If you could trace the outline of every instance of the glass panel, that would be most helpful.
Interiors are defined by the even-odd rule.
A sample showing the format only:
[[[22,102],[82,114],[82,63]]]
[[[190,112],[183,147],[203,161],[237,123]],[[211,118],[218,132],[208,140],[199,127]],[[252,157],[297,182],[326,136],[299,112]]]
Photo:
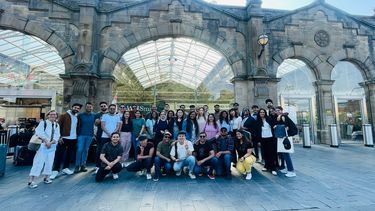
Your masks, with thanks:
[[[352,99],[338,99],[337,101],[338,115],[340,136],[343,143],[363,143],[363,138],[362,125],[363,121],[362,116],[362,100]]]

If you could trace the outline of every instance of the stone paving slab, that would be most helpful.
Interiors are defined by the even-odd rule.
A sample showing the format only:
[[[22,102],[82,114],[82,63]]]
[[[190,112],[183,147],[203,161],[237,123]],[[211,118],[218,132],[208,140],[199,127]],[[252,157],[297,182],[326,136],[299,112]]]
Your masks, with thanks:
[[[39,188],[32,190],[26,186],[30,166],[20,167],[13,166],[9,158],[5,176],[0,179],[0,210],[30,210],[34,211],[43,210],[98,210],[103,211],[110,210],[141,211],[203,211],[286,210],[375,210],[375,149],[364,147],[360,145],[343,145],[336,149],[323,145],[313,145],[311,149],[306,149],[296,145],[296,152],[292,157],[297,174],[296,178],[287,178],[281,174],[274,176],[269,173],[260,171],[262,166],[255,163],[252,181],[245,181],[233,168],[233,179],[229,181],[219,177],[214,181],[204,177],[191,180],[186,176],[178,177],[164,177],[158,182],[148,181],[143,177],[124,171],[120,172],[120,179],[115,181],[108,177],[102,184],[95,183],[91,172],[77,174],[70,176],[60,176],[51,185],[46,185],[39,179]]]

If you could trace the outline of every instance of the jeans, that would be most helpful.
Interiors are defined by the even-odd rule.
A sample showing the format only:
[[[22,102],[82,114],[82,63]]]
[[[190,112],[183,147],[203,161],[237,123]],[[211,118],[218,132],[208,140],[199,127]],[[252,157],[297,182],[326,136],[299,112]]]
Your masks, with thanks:
[[[75,161],[76,166],[81,166],[86,164],[88,152],[90,146],[93,139],[93,137],[91,136],[78,136],[77,141],[77,142],[76,161],[76,163]]]
[[[132,133],[131,138],[134,151],[134,157],[136,161],[137,159],[137,146],[139,146],[139,142],[137,136],[133,134]]]
[[[213,170],[215,170],[217,173],[218,163],[218,158],[216,157],[214,157],[209,160],[206,161],[200,165],[198,165],[196,164],[194,168],[194,173],[197,175],[203,173],[203,171],[204,167],[209,167],[209,169],[207,173],[211,175],[213,174]]]
[[[100,159],[100,155],[103,147],[105,143],[106,143],[110,142],[110,138],[100,138],[97,140],[97,144],[96,159],[96,167],[100,167],[102,161]]]
[[[258,146],[260,142],[260,140],[258,138],[254,137],[253,140],[254,150],[255,156],[258,160],[260,158],[259,153],[259,146]]]
[[[54,161],[53,171],[60,171],[61,164],[63,163],[63,169],[68,168],[72,158],[74,157],[74,153],[76,152],[76,145],[77,141],[76,139],[72,140],[68,139],[63,139],[63,144],[58,143],[57,146]]]
[[[129,152],[131,148],[132,141],[131,137],[131,133],[129,132],[121,132],[121,139],[120,137],[121,144],[123,148],[123,151],[122,160],[120,161],[124,162],[128,160],[129,158]]]
[[[291,153],[279,153],[280,158],[281,162],[280,168],[283,169],[285,168],[284,164],[284,160],[285,161],[287,168],[288,171],[294,171],[294,169],[290,154]]]
[[[167,162],[166,160],[161,158],[157,156],[156,156],[154,161],[155,169],[155,173],[154,177],[157,178],[159,178],[161,174],[161,167],[164,167],[165,172],[169,172],[171,170],[172,166],[171,162]]]
[[[224,175],[224,171],[225,171],[225,175],[229,177],[230,175],[231,177],[231,154],[222,154],[218,159],[219,163],[218,161],[217,175]]]
[[[128,166],[127,165],[126,169],[131,172],[135,172],[140,171],[146,168],[147,172],[147,174],[151,174],[152,160],[152,158],[145,158],[147,159],[136,160],[138,161],[134,162]]]
[[[193,156],[188,156],[186,159],[182,160],[178,161],[180,162],[175,162],[173,166],[174,171],[176,172],[181,171],[184,166],[188,166],[189,170],[189,173],[193,173],[193,171],[195,164],[195,157]]]
[[[112,171],[113,174],[115,174],[119,173],[122,169],[122,167],[120,163],[116,163],[110,170],[105,170],[105,167],[100,167],[97,173],[95,178],[96,182],[102,182],[107,174],[108,174]]]

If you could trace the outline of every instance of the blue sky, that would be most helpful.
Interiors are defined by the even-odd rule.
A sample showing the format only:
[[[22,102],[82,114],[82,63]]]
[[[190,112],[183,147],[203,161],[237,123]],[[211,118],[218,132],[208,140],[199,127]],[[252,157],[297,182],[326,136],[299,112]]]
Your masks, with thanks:
[[[367,15],[369,16],[374,14],[375,4],[375,0],[326,0],[327,3],[331,5],[347,12],[351,14],[358,15]],[[263,0],[262,8],[270,8],[283,9],[290,10],[302,7],[308,5],[315,0]],[[245,5],[246,0],[204,0],[210,2],[215,1],[218,3],[224,4],[237,5],[241,6]]]

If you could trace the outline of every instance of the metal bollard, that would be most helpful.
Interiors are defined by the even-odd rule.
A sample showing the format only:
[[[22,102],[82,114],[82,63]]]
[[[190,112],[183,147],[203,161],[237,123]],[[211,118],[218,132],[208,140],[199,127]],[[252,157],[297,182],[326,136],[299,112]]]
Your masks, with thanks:
[[[311,148],[310,132],[310,128],[309,124],[303,124],[303,135],[304,133],[303,146],[305,148]]]
[[[337,130],[337,125],[335,124],[330,124],[329,127],[330,137],[331,141],[331,145],[329,146],[334,147],[336,148],[339,147],[338,137]]]
[[[371,124],[363,124],[363,135],[364,145],[367,147],[374,147],[372,131]]]

